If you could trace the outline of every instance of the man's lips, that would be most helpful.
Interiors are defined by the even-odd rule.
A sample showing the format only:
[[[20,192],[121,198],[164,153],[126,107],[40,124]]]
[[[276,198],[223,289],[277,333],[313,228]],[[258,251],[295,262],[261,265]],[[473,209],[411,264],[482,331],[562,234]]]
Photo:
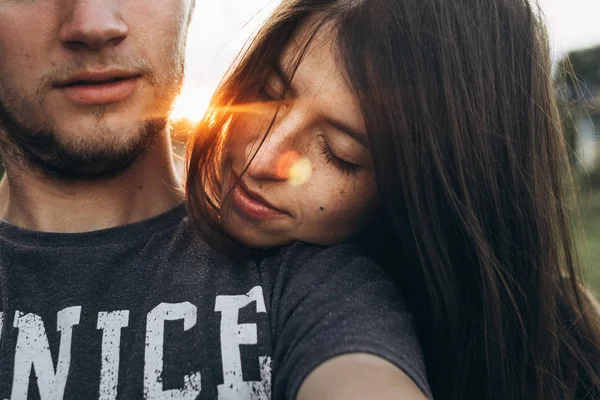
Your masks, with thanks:
[[[239,210],[251,217],[258,219],[276,219],[289,214],[277,208],[271,204],[265,199],[257,193],[250,190],[243,181],[238,178],[236,174],[232,172],[230,177],[231,181],[231,194],[230,192],[231,200]]]
[[[75,74],[66,79],[56,82],[53,86],[65,93],[70,100],[76,103],[84,105],[105,105],[118,102],[124,100],[132,94],[137,85],[140,75],[121,70],[113,69],[105,69],[107,70],[86,71]]]
[[[101,68],[97,69],[91,69],[75,73],[64,79],[60,79],[52,84],[56,87],[61,87],[86,84],[99,84],[135,78],[140,76],[140,74],[135,72],[117,68]]]

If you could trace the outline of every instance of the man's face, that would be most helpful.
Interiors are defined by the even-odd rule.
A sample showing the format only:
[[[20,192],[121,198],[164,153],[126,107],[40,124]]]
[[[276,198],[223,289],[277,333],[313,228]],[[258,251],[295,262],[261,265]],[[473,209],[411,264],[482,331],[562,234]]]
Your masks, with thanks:
[[[180,88],[183,74],[183,58],[186,32],[193,0],[0,0],[0,129],[3,137],[5,157],[18,157],[60,178],[87,179],[115,175],[138,159],[162,132],[171,105]]]

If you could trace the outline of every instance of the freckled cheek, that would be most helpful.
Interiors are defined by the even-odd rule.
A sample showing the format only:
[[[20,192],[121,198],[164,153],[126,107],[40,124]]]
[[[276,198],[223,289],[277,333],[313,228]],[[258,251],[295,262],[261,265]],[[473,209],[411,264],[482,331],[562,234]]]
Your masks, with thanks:
[[[345,190],[341,190],[334,192],[320,192],[318,198],[308,204],[303,208],[307,209],[310,208],[310,212],[313,218],[317,220],[320,223],[334,224],[335,223],[346,223],[349,218],[355,218],[355,215],[361,211],[357,203],[345,196]]]
[[[376,187],[372,181],[368,180],[360,182],[354,182],[350,185],[341,187],[329,196],[333,203],[328,205],[332,212],[332,218],[349,224],[353,221],[359,223],[369,216],[371,209],[376,205]]]

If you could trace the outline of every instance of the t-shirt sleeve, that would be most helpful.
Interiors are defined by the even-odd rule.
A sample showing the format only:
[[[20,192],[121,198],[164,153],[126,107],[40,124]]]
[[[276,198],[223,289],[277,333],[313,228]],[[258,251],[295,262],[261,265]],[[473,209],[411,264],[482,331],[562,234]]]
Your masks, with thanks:
[[[308,374],[319,365],[335,356],[351,353],[368,353],[389,361],[405,372],[430,399],[431,395],[427,382],[422,354],[413,323],[413,319],[404,302],[399,290],[388,275],[370,258],[358,255],[355,246],[343,245],[325,249],[317,249],[295,245],[283,257],[279,276],[275,285],[273,294],[278,300],[273,314],[276,340],[273,363],[274,369],[273,398],[295,399],[301,384]]]

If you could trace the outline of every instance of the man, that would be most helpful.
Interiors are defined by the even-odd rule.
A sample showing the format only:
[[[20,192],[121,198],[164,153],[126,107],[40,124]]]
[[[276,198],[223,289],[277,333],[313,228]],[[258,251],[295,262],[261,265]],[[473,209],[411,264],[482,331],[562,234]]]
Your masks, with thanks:
[[[341,398],[403,393],[408,398],[423,398],[427,389],[417,342],[412,331],[410,318],[390,281],[366,259],[354,255],[350,247],[321,250],[298,245],[236,263],[212,251],[197,239],[184,216],[180,186],[173,169],[167,126],[167,114],[182,81],[185,38],[194,0],[0,0],[0,142],[7,175],[0,184],[0,399],[220,399],[286,397]]]

